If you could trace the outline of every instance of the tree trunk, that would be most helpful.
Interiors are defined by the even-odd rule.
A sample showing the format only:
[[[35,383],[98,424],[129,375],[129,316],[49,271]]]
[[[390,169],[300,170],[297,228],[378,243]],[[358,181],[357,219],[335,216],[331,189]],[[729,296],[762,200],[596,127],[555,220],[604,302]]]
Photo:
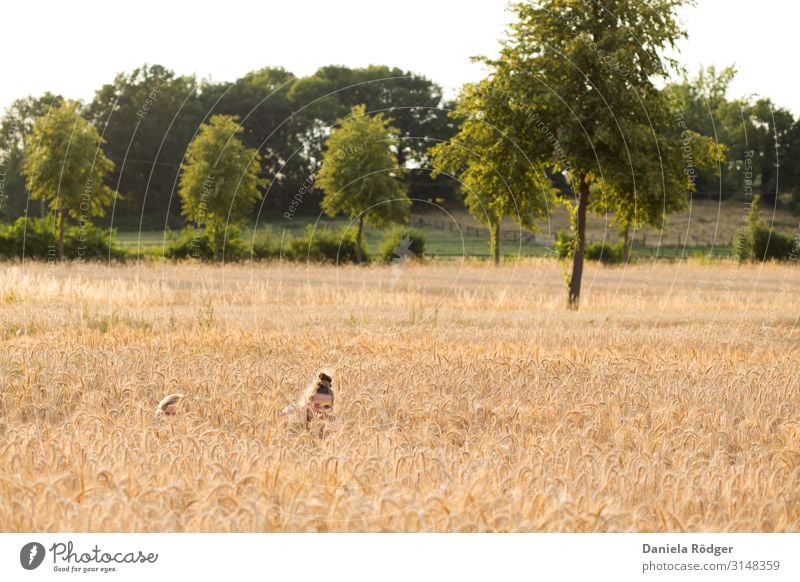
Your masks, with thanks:
[[[213,259],[215,263],[220,261],[219,229],[215,225],[213,233]]]
[[[628,263],[630,255],[629,240],[629,234],[630,226],[626,225],[623,232],[623,262]]]
[[[589,197],[589,186],[585,173],[581,178],[579,190],[579,202],[577,211],[576,232],[576,238],[573,259],[573,268],[569,286],[568,307],[571,309],[578,309],[579,303],[585,248],[586,214]]]
[[[59,240],[58,244],[59,260],[64,263],[65,257],[64,246],[65,224],[65,220],[64,213],[63,209],[60,210],[58,215],[59,225]]]
[[[500,232],[500,226],[499,222],[494,224],[490,226],[491,236],[491,250],[494,261],[495,266],[498,266],[500,263],[500,240],[499,236]]]
[[[361,264],[363,260],[362,251],[362,239],[364,219],[364,215],[362,212],[359,216],[359,221],[357,233],[357,238],[356,242],[357,246],[356,251],[356,256],[357,264]]]

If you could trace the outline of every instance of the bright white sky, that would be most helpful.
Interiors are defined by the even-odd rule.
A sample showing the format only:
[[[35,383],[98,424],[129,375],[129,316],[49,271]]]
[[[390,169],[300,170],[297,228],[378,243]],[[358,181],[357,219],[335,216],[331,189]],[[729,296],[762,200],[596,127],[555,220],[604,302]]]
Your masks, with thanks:
[[[3,5],[0,35],[0,111],[16,98],[49,90],[69,97],[91,100],[95,89],[112,80],[115,74],[146,63],[160,63],[180,74],[192,73],[218,81],[232,81],[248,71],[269,65],[283,67],[302,77],[327,64],[358,66],[383,63],[423,74],[444,86],[449,96],[464,82],[482,77],[480,66],[469,63],[469,56],[495,53],[506,23],[511,19],[506,0],[323,0],[200,1],[181,3],[164,0],[138,0],[124,3],[51,0],[12,0]],[[699,64],[723,66],[736,63],[739,73],[731,92],[732,98],[753,93],[771,97],[776,104],[800,114],[800,88],[794,59],[799,9],[794,0],[699,0],[699,5],[681,13],[690,37],[683,45],[681,59],[693,73]]]

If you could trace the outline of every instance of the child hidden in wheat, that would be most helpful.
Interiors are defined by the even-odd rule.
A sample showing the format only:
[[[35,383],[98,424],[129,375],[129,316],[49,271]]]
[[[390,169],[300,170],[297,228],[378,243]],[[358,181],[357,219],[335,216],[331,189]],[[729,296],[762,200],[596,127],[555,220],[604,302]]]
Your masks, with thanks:
[[[165,417],[170,419],[176,416],[178,404],[183,397],[183,394],[170,394],[161,400],[156,410],[156,418]]]
[[[310,383],[297,403],[290,404],[281,411],[281,415],[291,424],[303,424],[307,427],[315,421],[326,423],[335,422],[336,418],[333,413],[334,395],[331,376],[325,372],[319,372],[316,382]]]

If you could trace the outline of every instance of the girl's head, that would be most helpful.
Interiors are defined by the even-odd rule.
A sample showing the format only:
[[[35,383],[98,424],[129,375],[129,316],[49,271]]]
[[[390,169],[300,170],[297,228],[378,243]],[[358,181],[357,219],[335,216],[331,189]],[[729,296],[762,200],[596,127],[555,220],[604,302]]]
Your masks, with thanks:
[[[179,402],[184,396],[181,394],[171,394],[162,399],[159,404],[156,411],[156,416],[164,416],[171,418],[175,416],[177,412],[177,406]]]
[[[309,420],[313,418],[324,419],[332,412],[334,401],[334,393],[331,386],[332,382],[331,376],[324,372],[320,372],[316,383],[312,383],[306,392],[304,404],[307,408]]]

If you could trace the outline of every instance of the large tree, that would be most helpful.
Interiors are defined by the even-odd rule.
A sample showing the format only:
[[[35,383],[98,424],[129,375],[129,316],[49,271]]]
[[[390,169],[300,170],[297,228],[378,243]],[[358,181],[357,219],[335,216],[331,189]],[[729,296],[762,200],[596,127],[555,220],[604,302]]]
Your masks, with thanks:
[[[682,208],[687,202],[688,182],[680,140],[669,136],[669,130],[678,124],[668,96],[655,83],[677,64],[662,55],[684,35],[675,17],[676,8],[685,3],[680,0],[611,0],[603,3],[592,0],[539,0],[512,6],[517,17],[497,59],[486,59],[493,85],[505,96],[508,104],[505,127],[533,159],[541,160],[567,176],[574,195],[564,198],[573,215],[574,246],[571,273],[568,279],[568,307],[578,308],[584,263],[587,211],[592,205],[593,186],[600,206],[611,212],[619,210],[622,219],[660,225],[668,213]],[[688,142],[692,150],[708,146],[690,131]]]
[[[775,207],[778,203],[778,195],[792,189],[792,178],[797,160],[787,155],[790,150],[794,120],[792,113],[783,108],[775,106],[769,98],[760,98],[745,113],[752,128],[749,134],[750,148],[753,152],[754,162],[761,202],[768,207]]]
[[[224,236],[227,224],[236,224],[246,219],[261,196],[259,188],[265,185],[267,181],[260,178],[260,156],[257,150],[246,147],[238,137],[244,130],[235,116],[216,115],[200,128],[198,135],[189,146],[185,160],[181,167],[180,192],[183,216],[195,223],[197,229],[205,228],[212,233],[214,260],[219,262],[224,242]]]
[[[35,121],[24,151],[23,171],[32,199],[44,199],[53,215],[58,232],[58,251],[60,260],[64,261],[64,236],[65,224],[68,218],[83,224],[89,222],[91,217],[103,216],[117,193],[104,184],[105,177],[115,168],[113,162],[106,157],[102,149],[103,140],[95,129],[80,113],[81,105],[72,101],[64,101],[60,106],[52,109]]]
[[[502,109],[507,106],[502,95],[493,89],[489,80],[464,86],[453,115],[461,120],[460,131],[451,139],[432,148],[434,173],[447,173],[459,180],[465,203],[470,213],[490,230],[490,245],[495,264],[500,263],[500,228],[505,217],[512,217],[521,228],[533,230],[538,219],[545,215],[549,204],[553,201],[552,188],[542,164],[534,163],[519,146],[505,134],[502,127]]]
[[[206,112],[199,100],[197,82],[192,76],[178,76],[163,66],[155,64],[136,68],[130,72],[118,74],[112,82],[104,85],[96,91],[93,101],[86,107],[86,115],[101,133],[106,141],[103,147],[105,154],[116,163],[116,168],[107,180],[108,184],[118,190],[126,199],[115,208],[114,222],[128,228],[152,228],[177,227],[181,222],[179,205],[174,197],[181,162],[189,144],[205,119]]]
[[[326,141],[317,183],[324,192],[322,207],[330,217],[342,212],[358,222],[357,241],[357,262],[362,262],[361,253],[364,222],[380,227],[393,223],[406,223],[411,202],[400,180],[404,171],[397,162],[397,131],[382,114],[368,115],[363,104],[352,108],[349,117],[341,120]]]

